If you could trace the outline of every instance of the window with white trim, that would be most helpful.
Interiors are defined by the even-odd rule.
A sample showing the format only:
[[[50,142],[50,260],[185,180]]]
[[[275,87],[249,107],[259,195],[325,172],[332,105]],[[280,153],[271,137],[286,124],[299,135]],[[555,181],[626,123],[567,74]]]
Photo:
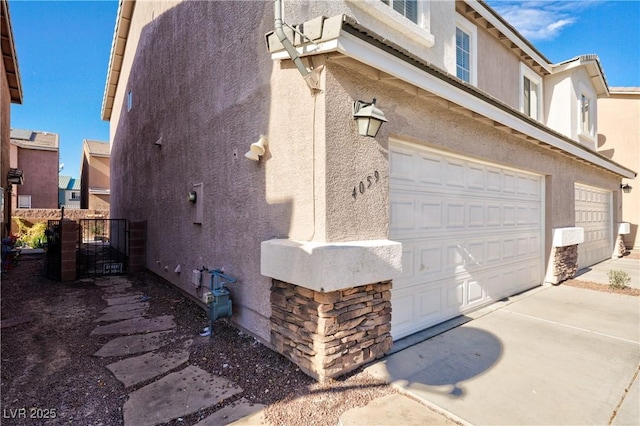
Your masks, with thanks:
[[[31,195],[19,195],[18,198],[18,208],[26,209],[30,209],[31,207]]]
[[[477,27],[460,15],[456,13],[456,76],[466,82],[475,85],[477,84]]]
[[[521,62],[520,71],[521,71],[520,82],[520,108],[521,112],[538,121],[542,121],[542,78]]]
[[[578,116],[578,134],[589,138],[593,138],[595,134],[595,121],[594,116],[595,106],[593,101],[594,97],[593,94],[583,88],[579,95],[578,104],[579,111]]]
[[[414,23],[419,24],[418,15],[418,0],[382,0],[382,2],[388,5]]]
[[[402,38],[407,37],[422,48],[432,48],[436,42],[434,36],[430,31],[430,5],[433,0],[345,0],[349,6],[355,8],[357,13],[364,13],[378,21],[381,26],[380,31],[391,41],[401,45],[407,41]]]
[[[71,195],[70,199],[73,200],[80,200],[80,193],[78,192],[71,192]]]

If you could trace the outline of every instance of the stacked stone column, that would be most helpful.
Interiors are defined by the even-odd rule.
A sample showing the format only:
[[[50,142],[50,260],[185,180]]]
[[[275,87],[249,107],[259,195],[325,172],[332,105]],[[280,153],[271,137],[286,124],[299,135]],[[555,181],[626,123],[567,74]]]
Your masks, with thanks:
[[[575,244],[567,246],[554,248],[553,274],[556,278],[556,284],[571,278],[574,277],[578,269],[578,244]]]
[[[273,279],[271,290],[271,341],[275,349],[296,364],[306,373],[320,381],[339,376],[353,370],[362,365],[382,356],[392,348],[391,327],[391,282],[388,281],[329,292],[320,292]]]

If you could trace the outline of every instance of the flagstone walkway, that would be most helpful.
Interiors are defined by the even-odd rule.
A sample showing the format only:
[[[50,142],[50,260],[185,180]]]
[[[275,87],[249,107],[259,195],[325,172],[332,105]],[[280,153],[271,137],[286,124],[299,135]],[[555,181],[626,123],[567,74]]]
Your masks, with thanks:
[[[216,405],[242,392],[242,388],[225,378],[211,374],[189,363],[189,341],[184,342],[183,348],[168,352],[162,350],[175,334],[176,326],[173,316],[167,315],[152,317],[145,316],[153,300],[139,293],[131,291],[132,285],[126,277],[105,277],[96,279],[96,283],[105,293],[103,297],[108,306],[101,312],[102,316],[93,321],[99,324],[90,334],[114,336],[92,355],[99,357],[112,357],[115,361],[105,367],[129,390],[128,398],[123,407],[124,424],[134,426],[149,426],[167,422]],[[263,423],[262,406],[241,398],[236,402],[221,409],[201,421],[198,425],[259,424]]]

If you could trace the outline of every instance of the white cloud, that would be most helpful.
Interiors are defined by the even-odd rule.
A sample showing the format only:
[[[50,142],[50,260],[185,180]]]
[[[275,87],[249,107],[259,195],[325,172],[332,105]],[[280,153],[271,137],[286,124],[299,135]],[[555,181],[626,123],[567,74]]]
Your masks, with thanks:
[[[487,2],[526,38],[532,41],[552,40],[559,36],[564,28],[577,22],[581,11],[601,1],[599,0],[565,1],[550,0],[546,1],[509,1],[491,0]]]

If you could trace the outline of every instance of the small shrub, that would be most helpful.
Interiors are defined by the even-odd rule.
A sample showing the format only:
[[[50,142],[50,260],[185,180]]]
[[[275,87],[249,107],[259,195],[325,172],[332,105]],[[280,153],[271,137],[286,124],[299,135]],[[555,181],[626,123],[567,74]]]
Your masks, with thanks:
[[[25,221],[19,218],[14,219],[18,226],[18,230],[17,234],[18,238],[17,245],[33,248],[42,248],[46,242],[45,231],[47,227],[47,223],[43,222],[37,223],[32,225]]]
[[[629,283],[630,283],[631,279],[626,272],[618,270],[610,270],[608,273],[609,280],[609,284],[610,288],[615,289],[623,289],[627,288]]]

